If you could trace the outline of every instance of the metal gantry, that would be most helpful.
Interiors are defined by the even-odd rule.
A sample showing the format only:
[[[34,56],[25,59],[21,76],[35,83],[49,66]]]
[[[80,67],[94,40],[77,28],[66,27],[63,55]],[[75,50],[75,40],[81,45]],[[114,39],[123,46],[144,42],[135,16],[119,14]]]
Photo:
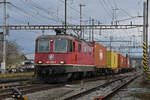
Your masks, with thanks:
[[[143,46],[122,46],[114,47],[114,46],[110,48],[115,49],[120,49],[133,48],[134,50],[134,48],[138,49],[136,48],[141,48],[141,50]],[[109,46],[108,45],[108,47],[109,47]]]
[[[143,27],[143,25],[81,25],[83,26],[77,25],[66,25],[68,26],[62,25],[11,25],[7,26],[0,26],[1,29],[5,28],[11,30],[51,30],[60,29],[64,29],[64,31],[67,27],[67,30],[80,30],[82,26],[83,29],[90,29],[92,28],[96,30],[96,29],[100,30],[99,29],[103,30],[114,29],[131,29],[141,27]]]

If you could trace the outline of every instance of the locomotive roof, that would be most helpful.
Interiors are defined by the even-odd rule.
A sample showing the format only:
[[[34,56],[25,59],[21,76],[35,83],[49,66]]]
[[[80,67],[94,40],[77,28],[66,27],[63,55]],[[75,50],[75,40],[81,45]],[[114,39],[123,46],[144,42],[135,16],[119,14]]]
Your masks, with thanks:
[[[37,40],[40,39],[67,39],[76,40],[76,41],[84,43],[89,45],[92,46],[90,43],[85,41],[85,40],[77,38],[76,36],[68,35],[41,35],[43,36],[39,36],[37,39]]]

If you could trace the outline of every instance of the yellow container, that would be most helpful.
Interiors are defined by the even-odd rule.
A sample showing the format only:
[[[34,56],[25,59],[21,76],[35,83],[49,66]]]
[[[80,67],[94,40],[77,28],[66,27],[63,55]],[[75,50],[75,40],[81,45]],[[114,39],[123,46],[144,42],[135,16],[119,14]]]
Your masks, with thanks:
[[[118,57],[117,53],[116,53],[112,51],[107,51],[107,66],[108,68],[117,69],[118,67]]]

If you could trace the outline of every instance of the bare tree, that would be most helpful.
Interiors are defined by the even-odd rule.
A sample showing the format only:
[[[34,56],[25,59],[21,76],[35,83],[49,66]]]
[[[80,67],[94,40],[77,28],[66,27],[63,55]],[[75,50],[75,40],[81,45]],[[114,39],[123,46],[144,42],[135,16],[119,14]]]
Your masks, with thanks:
[[[7,58],[6,56],[6,61],[7,65],[16,64],[21,63],[24,59],[24,55],[19,48],[18,44],[14,41],[7,41],[6,54]],[[2,62],[2,50],[3,44],[2,46],[2,41],[0,41],[0,62]]]

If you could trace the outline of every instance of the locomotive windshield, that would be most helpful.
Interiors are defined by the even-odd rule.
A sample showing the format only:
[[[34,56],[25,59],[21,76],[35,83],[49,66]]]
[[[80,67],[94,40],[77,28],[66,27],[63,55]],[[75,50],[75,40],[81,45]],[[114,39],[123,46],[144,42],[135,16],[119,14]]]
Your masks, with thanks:
[[[55,40],[54,43],[54,52],[67,52],[67,40]]]
[[[48,40],[39,40],[38,43],[38,52],[48,52],[50,49],[50,41]]]

